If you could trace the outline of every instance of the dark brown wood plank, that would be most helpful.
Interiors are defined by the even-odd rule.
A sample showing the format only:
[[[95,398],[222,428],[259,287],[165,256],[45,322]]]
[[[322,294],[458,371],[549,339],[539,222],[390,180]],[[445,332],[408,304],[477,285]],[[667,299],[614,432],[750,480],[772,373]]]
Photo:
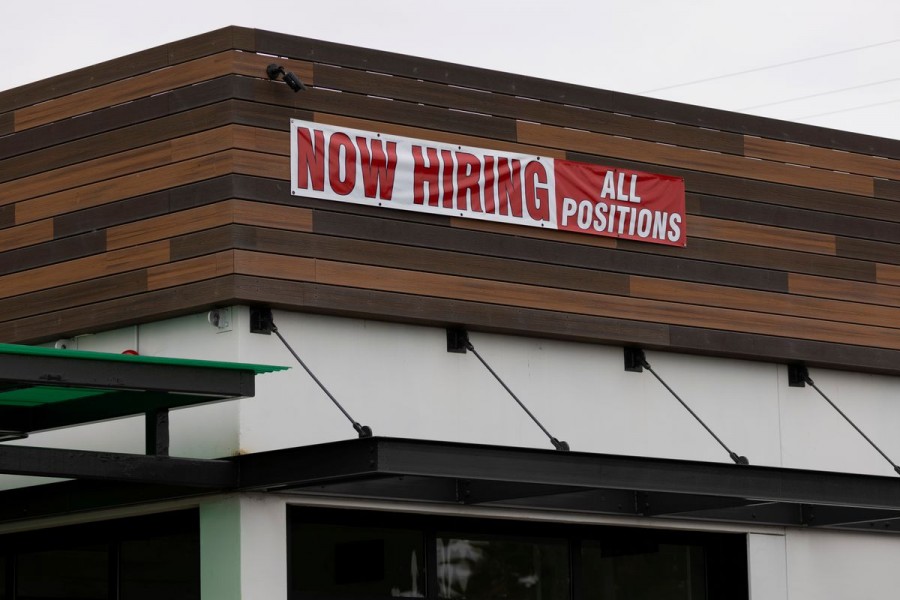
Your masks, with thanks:
[[[0,114],[19,108],[137,75],[232,49],[254,50],[254,36],[251,30],[235,27],[227,27],[186,39],[152,48],[97,64],[22,86],[0,93]]]
[[[236,276],[235,281],[235,296],[238,301],[246,303],[264,303],[289,310],[302,310],[351,317],[371,318],[433,326],[464,325],[486,331],[501,333],[522,334],[527,330],[528,334],[575,341],[602,341],[615,343],[627,340],[631,343],[646,344],[666,344],[668,327],[662,325],[631,322],[622,319],[553,313],[552,312],[442,299],[270,279],[248,276]]]
[[[688,214],[727,219],[741,222],[803,229],[807,231],[889,242],[900,240],[900,222],[892,222],[791,207],[688,192],[686,200]]]
[[[745,311],[624,297],[501,282],[322,260],[315,260],[315,282],[324,284],[471,301],[480,301],[543,310],[599,316],[613,316],[631,320],[759,334],[773,335],[838,343],[848,343],[900,350],[897,330],[840,322],[809,319]],[[294,266],[290,259],[267,261],[260,259],[247,273],[286,279],[296,279],[303,268]],[[301,264],[310,259],[293,259]]]
[[[832,255],[836,254],[836,236],[809,232],[787,227],[776,227],[742,222],[729,219],[720,219],[697,215],[691,215],[688,219],[690,226],[690,237],[728,241],[767,247]]]
[[[312,211],[308,209],[230,199],[213,204],[208,204],[182,211],[172,212],[149,219],[110,228],[106,230],[107,249],[111,250],[189,234],[234,223],[291,231],[310,231],[312,227]]]
[[[670,349],[706,355],[712,352],[716,355],[744,359],[791,364],[801,362],[813,367],[843,369],[892,375],[900,375],[900,351],[845,344],[836,344],[774,336],[735,333],[698,328],[671,326]]]
[[[808,274],[867,282],[875,282],[874,264],[867,261],[830,256],[714,240],[691,237],[689,222],[687,228],[689,238],[688,245],[682,248],[645,244],[628,240],[619,240],[618,248],[642,252],[712,261],[717,260],[730,264]]]
[[[139,269],[168,262],[170,258],[168,240],[144,245],[140,247],[82,257],[63,262],[0,276],[0,298],[7,298],[51,288]]]
[[[0,340],[7,343],[21,343],[30,344],[44,342],[89,331],[111,329],[151,321],[161,320],[232,303],[234,299],[233,284],[231,277],[223,277],[177,288],[177,294],[167,289],[146,293],[132,295],[12,321],[0,323]]]
[[[874,180],[868,176],[856,175],[728,155],[637,140],[633,140],[607,135],[519,121],[517,140],[522,143],[600,155],[610,155],[633,160],[643,160],[686,169],[807,187],[870,197],[874,195]]]
[[[7,113],[3,114],[0,114],[0,136],[4,136],[10,134],[14,132],[14,115],[11,113]]]
[[[736,134],[674,124],[547,102],[530,100],[508,95],[452,86],[398,76],[387,76],[354,69],[337,67],[320,63],[315,66],[316,85],[346,92],[372,95],[406,101],[574,128],[736,154],[742,154],[744,149],[743,137]]]
[[[482,148],[529,154],[541,153],[541,156],[556,158],[565,158],[565,151],[539,147],[472,135],[465,135],[453,132],[413,127],[396,123],[391,123],[319,112],[314,112],[314,122],[334,125],[340,127],[347,127],[445,143],[466,145],[478,148]]]
[[[314,231],[321,234],[375,241],[390,240],[395,243],[421,248],[433,248],[503,257],[531,262],[595,269],[609,272],[664,277],[676,275],[683,280],[781,292],[787,291],[787,274],[778,270],[729,265],[716,261],[706,261],[589,246],[584,246],[477,231],[451,229],[420,224],[331,212],[316,211],[314,218]]]
[[[507,94],[688,125],[838,149],[900,159],[900,142],[893,140],[725,111],[563,83],[397,54],[302,38],[265,31],[257,31],[257,51],[312,61]]]
[[[838,255],[842,256],[871,261],[887,263],[900,264],[900,238],[896,238],[894,243],[887,243],[863,239],[849,238],[842,237],[837,239],[837,247]]]
[[[0,253],[0,275],[19,272],[93,255],[103,252],[106,248],[106,236],[104,231],[96,231],[59,240],[50,241],[12,250],[8,250]]]
[[[19,131],[98,110],[130,101],[235,73],[258,78],[269,86],[284,90],[282,86],[268,80],[265,68],[273,60],[269,57],[231,50],[197,59],[156,71],[108,84],[19,109],[15,113],[15,129]],[[312,64],[282,59],[281,63],[287,68],[292,70],[312,84]]]
[[[225,126],[233,122],[233,101],[225,101],[193,110],[155,119],[151,121],[51,147],[0,161],[0,183],[17,180],[40,173],[112,155],[118,155],[175,138]]]
[[[41,315],[75,307],[86,306],[111,299],[125,297],[147,290],[146,270],[139,270],[90,280],[21,295],[10,298],[0,299],[0,321],[13,321],[37,315]]]
[[[195,183],[131,198],[54,217],[54,236],[60,238],[85,232],[139,221],[175,211],[225,200],[233,196],[233,183],[232,176],[227,175]]]
[[[0,203],[16,202],[49,195],[129,176],[136,173],[169,166],[178,162],[192,159],[246,145],[239,142],[239,134],[245,134],[241,139],[246,139],[247,131],[238,131],[245,126],[227,125],[203,131],[114,154],[40,173],[0,184]]]
[[[300,98],[302,107],[308,110],[365,118],[414,126],[510,141],[516,141],[516,122],[512,119],[457,111],[407,102],[365,96],[360,94],[344,93],[323,89],[309,89]],[[270,85],[266,91],[260,91],[260,95],[274,93]],[[265,99],[257,97],[261,102]]]
[[[830,213],[843,214],[848,216],[896,222],[900,222],[900,213],[895,202],[803,187],[690,170],[643,162],[624,160],[614,157],[573,152],[568,152],[566,157],[570,160],[676,176],[684,178],[687,191],[718,197],[741,199],[765,204],[786,206],[811,210],[821,214]]]
[[[880,179],[876,179],[875,184],[875,193],[877,197],[884,198],[897,201],[900,200],[900,182]],[[896,208],[895,211],[900,212],[900,208]]]
[[[628,276],[582,268],[559,266],[462,253],[418,248],[413,250],[396,244],[340,238],[280,230],[256,228],[242,228],[236,238],[237,248],[273,254],[323,259],[471,277],[567,289],[624,295],[628,295]]]
[[[831,298],[856,302],[877,304],[900,307],[900,293],[895,289],[889,286],[799,274],[789,274],[789,281],[790,293],[825,298]]]
[[[115,106],[99,110],[75,119],[68,119],[19,132],[13,137],[0,138],[0,159],[33,152],[48,147],[142,123],[149,122],[180,112],[223,101],[232,97],[238,76],[229,75]]]
[[[895,180],[900,179],[900,161],[879,156],[872,156],[773,140],[749,136],[745,136],[744,155],[763,159],[810,166]]]
[[[0,230],[15,225],[15,207],[12,205],[8,205],[6,206],[0,206]]]
[[[16,223],[24,223],[101,205],[139,195],[152,193],[160,189],[188,184],[220,176],[231,172],[234,151],[224,151],[112,179],[16,203]]]
[[[791,294],[764,292],[714,285],[677,281],[669,279],[649,278],[632,276],[629,291],[632,296],[657,300],[769,313],[822,320],[851,322],[881,327],[900,328],[900,308],[820,298]]]

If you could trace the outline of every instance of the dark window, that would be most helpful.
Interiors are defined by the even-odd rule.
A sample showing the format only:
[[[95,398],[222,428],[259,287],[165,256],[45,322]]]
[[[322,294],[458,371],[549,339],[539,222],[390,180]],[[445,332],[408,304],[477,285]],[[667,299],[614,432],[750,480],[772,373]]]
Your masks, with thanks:
[[[120,600],[192,600],[200,598],[200,588],[199,574],[200,570],[199,531],[139,539],[125,540],[120,543],[119,560]]]
[[[51,600],[60,599],[105,600],[108,596],[109,562],[109,545],[90,546],[19,553],[16,559],[16,599],[21,600]]]
[[[429,600],[682,600],[748,600],[745,535],[614,527],[536,523],[292,507],[289,511],[289,600],[331,599],[341,597],[374,600],[406,596],[423,597]]]
[[[199,513],[194,510],[25,532],[0,536],[0,600],[147,600],[163,598],[167,600],[200,600]],[[2,563],[3,552],[8,558]]]
[[[626,542],[613,545],[594,542],[585,543],[582,555],[585,600],[706,600],[706,565],[704,547],[696,545],[665,543],[655,543],[649,540],[640,540],[635,543]]]
[[[569,592],[569,572],[568,545],[565,541],[518,539],[492,536],[439,533],[436,540],[437,597],[443,600],[566,600]]]
[[[425,553],[422,533],[415,530],[369,527],[359,527],[305,523],[292,530],[293,543],[290,558],[293,592],[342,597],[423,597],[425,588]]]

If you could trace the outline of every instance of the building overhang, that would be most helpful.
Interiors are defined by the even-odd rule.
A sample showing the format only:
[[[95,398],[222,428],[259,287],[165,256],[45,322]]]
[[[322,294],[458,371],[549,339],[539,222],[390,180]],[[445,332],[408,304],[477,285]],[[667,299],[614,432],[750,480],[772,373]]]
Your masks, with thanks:
[[[759,466],[420,440],[372,437],[264,452],[216,460],[104,454],[67,451],[69,455],[55,455],[53,471],[41,466],[40,449],[29,449],[31,468],[16,472],[61,476],[59,465],[68,465],[79,480],[0,492],[0,522],[216,493],[251,491],[325,497],[397,501],[399,511],[409,502],[530,509],[662,519],[891,532],[900,532],[900,478]],[[0,461],[0,469],[9,473],[7,462]]]

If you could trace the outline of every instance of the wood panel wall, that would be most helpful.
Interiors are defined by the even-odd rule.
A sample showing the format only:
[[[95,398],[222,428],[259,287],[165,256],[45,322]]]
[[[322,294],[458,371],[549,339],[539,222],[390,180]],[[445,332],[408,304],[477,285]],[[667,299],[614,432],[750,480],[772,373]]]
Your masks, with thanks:
[[[252,30],[228,28],[0,93],[0,342],[37,342],[236,303],[263,303],[293,309],[549,337],[900,374],[900,142],[719,111]],[[290,117],[501,150],[515,150],[684,177],[687,191],[687,248],[680,248],[291,197],[289,186],[288,130]],[[265,65],[275,60],[299,75],[310,88],[297,94],[265,77]]]

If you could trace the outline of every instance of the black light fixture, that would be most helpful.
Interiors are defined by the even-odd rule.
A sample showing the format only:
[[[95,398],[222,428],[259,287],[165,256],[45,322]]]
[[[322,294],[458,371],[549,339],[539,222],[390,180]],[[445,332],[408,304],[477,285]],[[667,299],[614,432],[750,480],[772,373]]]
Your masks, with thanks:
[[[272,80],[277,80],[280,75],[282,79],[294,92],[298,92],[307,88],[298,77],[292,72],[286,71],[283,66],[272,63],[267,66],[266,71],[268,77]]]

